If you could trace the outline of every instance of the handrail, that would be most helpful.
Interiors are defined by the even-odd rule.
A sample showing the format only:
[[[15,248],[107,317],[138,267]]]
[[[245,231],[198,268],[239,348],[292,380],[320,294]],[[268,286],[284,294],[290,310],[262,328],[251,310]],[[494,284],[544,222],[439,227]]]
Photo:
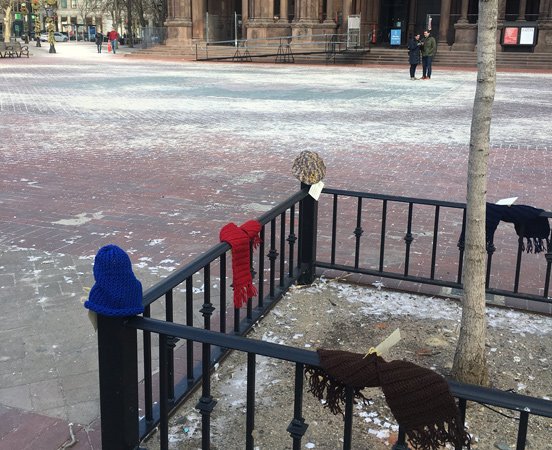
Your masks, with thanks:
[[[456,202],[409,197],[370,193],[364,192],[330,188],[324,188],[322,192],[323,194],[327,194],[374,199],[405,203],[414,203],[422,205],[441,206],[453,208],[458,208],[462,209],[466,207],[466,202]],[[552,218],[552,211],[544,211],[539,215],[542,217]]]
[[[132,328],[168,336],[172,336],[240,351],[312,366],[320,367],[320,360],[318,352],[240,336],[226,335],[221,333],[155,319],[136,316],[129,319],[126,325]],[[516,411],[525,412],[535,415],[552,418],[552,401],[497,389],[462,383],[452,380],[446,380],[453,396],[470,401]]]
[[[283,345],[234,335],[224,334],[219,332],[202,329],[151,318],[146,318],[138,316],[129,319],[126,325],[134,329],[181,338],[239,351],[256,354],[297,363],[302,363],[315,366],[319,366],[320,362],[318,354],[313,351]]]
[[[232,247],[225,242],[221,242],[212,247],[207,251],[202,254],[180,269],[174,272],[169,276],[145,291],[143,295],[143,299],[142,303],[144,307],[149,306],[168,291],[174,288],[206,266],[206,265],[222,255]],[[257,221],[265,225],[292,206],[297,203],[308,195],[308,188],[304,188],[259,217]]]
[[[455,202],[409,197],[388,195],[346,190],[330,188],[324,188],[322,192],[324,194],[330,194],[374,199],[381,200],[386,200],[407,203],[413,203],[436,206],[436,205],[455,208],[464,208],[466,203]]]
[[[546,417],[552,418],[552,401],[520,394],[512,392],[486,387],[462,383],[452,380],[447,380],[453,396],[482,404],[490,405]]]

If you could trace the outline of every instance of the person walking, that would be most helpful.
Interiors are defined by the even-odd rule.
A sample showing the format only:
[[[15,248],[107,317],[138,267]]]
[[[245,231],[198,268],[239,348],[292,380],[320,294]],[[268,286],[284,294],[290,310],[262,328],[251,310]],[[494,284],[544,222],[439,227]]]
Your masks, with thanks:
[[[101,53],[103,40],[103,35],[100,33],[96,33],[95,40],[95,42],[97,46],[97,52],[100,53]]]
[[[437,49],[437,45],[434,37],[430,35],[430,30],[426,30],[424,33],[424,37],[422,49],[422,57],[423,75],[422,79],[425,80],[431,79],[432,69],[432,60],[436,53]]]
[[[116,50],[118,42],[119,35],[115,28],[111,28],[113,29],[108,33],[108,40],[110,41],[112,49],[113,54],[116,54]]]
[[[420,62],[421,55],[419,54],[421,53],[420,46],[421,48],[420,33],[414,35],[409,41],[407,46],[408,50],[410,69],[410,80],[416,80],[415,74],[417,66]]]

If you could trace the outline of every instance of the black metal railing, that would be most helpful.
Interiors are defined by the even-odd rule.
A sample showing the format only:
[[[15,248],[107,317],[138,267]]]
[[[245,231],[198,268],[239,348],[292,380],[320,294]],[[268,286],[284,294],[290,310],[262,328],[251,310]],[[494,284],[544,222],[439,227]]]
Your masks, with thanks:
[[[451,202],[332,189],[324,189],[319,204],[318,248],[316,267],[375,276],[462,290],[462,267],[464,255],[464,245],[459,240],[465,229],[465,203]],[[550,280],[552,261],[552,248],[543,254],[525,254],[523,239],[514,234],[512,225],[497,230],[493,241],[487,247],[486,292],[490,294],[552,304],[550,296]],[[493,257],[497,244],[501,248],[500,259]],[[552,217],[552,212],[543,212],[543,217]],[[354,239],[354,249],[351,244],[344,245]],[[324,245],[329,245],[329,251],[324,251]]]
[[[169,414],[171,409],[170,386],[170,370],[168,355],[170,351],[169,341],[176,338],[201,343],[207,354],[211,347],[223,347],[227,349],[247,353],[247,385],[245,394],[246,404],[245,448],[250,450],[254,449],[255,397],[255,379],[256,359],[257,355],[295,363],[294,389],[293,400],[294,404],[293,413],[288,428],[293,449],[302,449],[301,440],[308,426],[303,410],[304,376],[305,366],[320,367],[318,352],[238,336],[226,335],[221,333],[149,318],[134,317],[122,324],[126,338],[113,342],[111,351],[121,354],[131,354],[136,351],[136,340],[137,330],[158,335],[161,356],[159,392],[160,404],[159,441],[161,450],[168,450],[169,428]],[[552,401],[498,390],[448,381],[453,396],[458,397],[462,420],[465,422],[468,402],[505,409],[519,413],[517,428],[517,450],[525,450],[529,419],[532,415],[552,418]],[[121,397],[134,399],[135,405],[123,409],[122,416],[112,417],[116,422],[113,426],[118,427],[119,441],[115,446],[109,441],[103,449],[135,449],[139,445],[137,430],[124,425],[133,422],[138,423],[137,394],[137,384],[127,383],[122,378],[118,388]],[[211,442],[211,414],[216,406],[217,401],[211,396],[211,366],[204,363],[201,373],[201,397],[196,407],[202,415],[202,450],[209,450]],[[353,424],[353,389],[346,392],[343,426],[343,449],[348,450],[352,448],[351,432]],[[404,430],[400,427],[398,440],[394,447],[395,450],[407,449]],[[121,324],[102,317],[99,325],[109,330],[114,327],[120,330]],[[120,440],[120,433],[130,430],[125,440]],[[105,431],[102,423],[102,436]]]
[[[251,271],[258,289],[258,299],[248,299],[244,314],[232,306],[232,291],[227,282],[227,255],[230,247],[226,242],[218,244],[144,293],[144,318],[126,319],[98,316],[98,329],[102,444],[104,449],[132,449],[159,424],[162,436],[166,436],[168,417],[198,385],[202,385],[202,397],[197,406],[204,418],[203,426],[208,434],[210,415],[216,403],[211,397],[208,376],[212,367],[232,349],[249,352],[249,366],[254,367],[256,354],[279,358],[277,348],[237,339],[237,335],[243,335],[275,305],[293,283],[313,283],[317,267],[397,279],[418,283],[461,288],[463,249],[455,247],[465,222],[465,204],[330,189],[326,189],[318,202],[308,195],[308,187],[303,185],[300,191],[259,218],[262,242],[257,251],[251,248]],[[531,275],[545,271],[544,296],[524,292],[526,272],[522,271],[521,243],[517,241],[508,248],[515,254],[507,261],[516,261],[514,289],[498,288],[505,281],[491,272],[495,264],[489,254],[486,291],[493,293],[506,293],[515,297],[547,301],[552,254],[547,252],[545,267],[531,268]],[[287,358],[297,364],[296,385],[296,413],[289,428],[294,440],[294,449],[300,442],[304,425],[301,415],[299,388],[302,393],[302,376],[304,364],[316,365],[313,354],[304,350],[284,348]],[[463,399],[496,405],[493,397],[483,399],[462,391]],[[138,352],[137,328],[142,330],[142,352]],[[523,406],[528,398],[506,395]],[[519,410],[517,406],[511,406],[499,395],[502,407]],[[549,404],[544,402],[544,413],[531,412],[549,417]],[[345,432],[345,448],[350,448],[350,436]],[[248,401],[252,402],[253,390],[248,390]],[[206,433],[203,448],[209,448]],[[145,412],[138,421],[139,409]],[[345,431],[351,427],[346,418]]]
[[[316,203],[307,193],[307,189],[303,189],[256,220],[262,224],[260,235],[262,241],[257,251],[250,247],[251,263],[251,272],[258,290],[258,297],[248,299],[244,312],[240,309],[233,307],[231,286],[227,283],[227,256],[231,246],[224,242],[219,243],[184,267],[143,293],[144,318],[160,318],[168,323],[177,322],[192,327],[200,327],[225,335],[244,335],[278,301],[294,282],[311,283],[315,275],[314,270],[312,220]],[[139,433],[142,438],[156,427],[164,413],[161,409],[165,400],[170,409],[174,408],[201,382],[200,367],[208,367],[221,360],[228,351],[224,345],[216,348],[187,341],[183,344],[176,336],[165,336],[163,346],[146,329],[143,333],[141,359],[137,362],[141,375],[139,403],[144,415],[140,422]],[[105,369],[100,355],[100,376],[105,380],[119,376],[112,371],[112,366],[117,363],[119,357],[106,350]],[[117,408],[106,407],[106,412],[102,407],[102,429],[106,429],[107,442],[113,440],[117,430],[110,431],[111,413],[121,414]],[[161,367],[166,368],[163,379],[157,374]],[[164,388],[159,392],[155,392],[158,384]],[[100,352],[108,345],[100,343]],[[107,401],[116,394],[112,393],[106,396]],[[210,405],[206,403],[201,406],[208,409]]]

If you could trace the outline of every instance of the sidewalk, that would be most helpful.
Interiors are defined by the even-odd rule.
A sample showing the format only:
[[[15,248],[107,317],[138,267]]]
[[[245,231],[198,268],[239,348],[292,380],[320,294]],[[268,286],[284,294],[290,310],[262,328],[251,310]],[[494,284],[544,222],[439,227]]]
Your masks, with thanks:
[[[50,45],[48,42],[41,42],[41,47],[36,47],[36,42],[32,42],[26,44],[21,40],[17,40],[23,45],[28,45],[30,55],[30,59],[37,58],[41,60],[59,61],[61,59],[69,59],[75,61],[81,61],[92,62],[91,58],[103,58],[116,58],[133,53],[139,50],[139,46],[132,48],[125,45],[119,45],[115,54],[107,51],[107,41],[102,46],[102,51],[100,55],[97,51],[97,48],[94,42],[79,41],[55,42],[56,54],[49,53]]]
[[[412,82],[405,68],[283,66],[270,64],[182,63],[142,61],[124,57],[125,47],[115,55],[97,52],[94,43],[56,43],[57,54],[48,54],[49,46],[31,47],[31,58],[0,59],[0,228],[0,338],[3,344],[0,356],[0,450],[27,449],[55,449],[69,438],[69,423],[74,423],[79,443],[72,448],[97,449],[99,412],[96,337],[82,304],[92,283],[93,258],[100,246],[115,243],[130,253],[135,272],[146,289],[217,242],[219,229],[230,220],[239,223],[257,217],[298,189],[298,182],[290,175],[293,158],[302,150],[318,150],[328,166],[326,185],[336,188],[457,201],[465,201],[468,146],[476,73],[436,68],[431,82]],[[542,94],[552,90],[552,74],[500,73],[498,78],[489,167],[488,199],[519,196],[518,202],[550,209],[552,142],[549,131],[551,100]],[[341,230],[340,239],[350,239],[352,230]]]

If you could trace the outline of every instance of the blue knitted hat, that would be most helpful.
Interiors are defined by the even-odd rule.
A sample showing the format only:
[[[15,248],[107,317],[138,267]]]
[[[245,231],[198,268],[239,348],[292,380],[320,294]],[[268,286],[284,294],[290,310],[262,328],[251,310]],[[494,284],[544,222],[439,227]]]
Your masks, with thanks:
[[[93,270],[95,283],[90,292],[88,300],[84,303],[85,307],[101,315],[125,317],[143,313],[144,309],[142,305],[142,285],[133,273],[130,258],[123,250],[115,245],[106,245],[99,250],[95,258]]]

